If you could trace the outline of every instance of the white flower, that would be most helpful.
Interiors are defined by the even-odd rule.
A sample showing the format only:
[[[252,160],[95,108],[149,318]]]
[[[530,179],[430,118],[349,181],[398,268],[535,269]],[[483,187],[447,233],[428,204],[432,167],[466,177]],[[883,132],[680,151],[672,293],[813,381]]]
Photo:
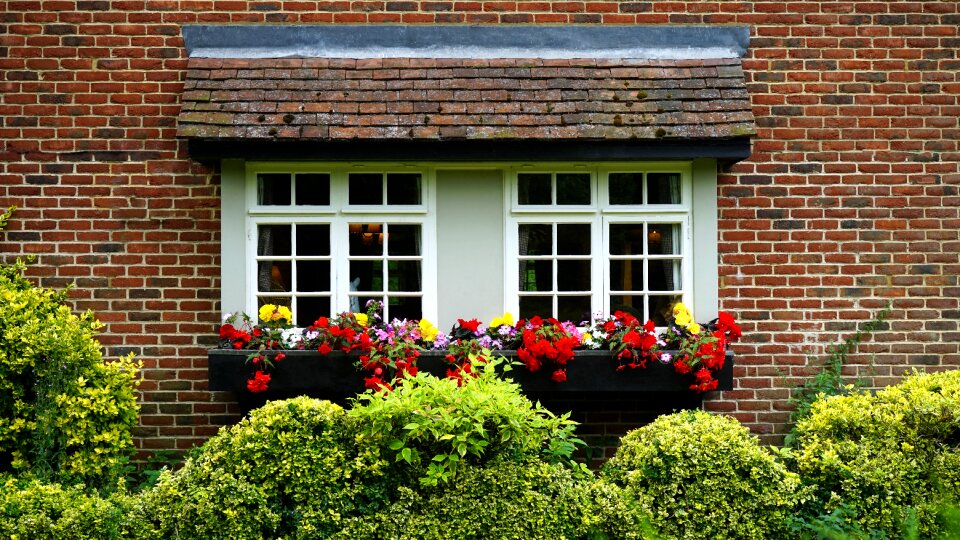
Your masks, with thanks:
[[[672,359],[672,355],[668,353],[662,353],[660,356],[660,362],[666,364],[670,363]]]
[[[295,348],[300,342],[302,334],[302,329],[294,327],[295,328],[286,329],[281,331],[281,342],[285,348]]]
[[[235,316],[231,313],[227,312],[222,315],[222,322],[225,323],[227,322]]]

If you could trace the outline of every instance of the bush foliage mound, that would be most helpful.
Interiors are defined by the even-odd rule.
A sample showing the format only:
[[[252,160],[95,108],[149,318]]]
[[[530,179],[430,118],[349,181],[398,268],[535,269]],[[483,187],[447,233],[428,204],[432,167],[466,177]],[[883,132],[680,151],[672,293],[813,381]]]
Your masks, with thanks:
[[[899,385],[887,388],[872,395],[865,392],[827,398],[814,403],[809,417],[797,424],[797,449],[795,453],[797,468],[806,481],[814,485],[823,514],[842,509],[852,514],[863,529],[880,531],[892,537],[904,535],[904,526],[916,521],[920,538],[933,538],[939,530],[937,513],[945,502],[960,500],[960,370],[934,374],[915,374]]]
[[[65,303],[67,293],[33,286],[22,274],[24,264],[0,265],[0,473],[28,474],[44,480],[67,482],[79,481],[96,487],[111,484],[124,469],[133,450],[132,429],[137,424],[138,406],[136,401],[137,367],[130,357],[108,362],[103,361],[100,344],[93,337],[99,327],[91,312],[75,315]]]
[[[699,411],[689,411],[661,417],[650,424],[625,435],[616,454],[604,467],[603,474],[609,481],[624,488],[652,515],[653,525],[668,537],[687,539],[716,538],[777,538],[785,536],[784,523],[795,504],[800,481],[796,475],[789,471],[743,427],[736,420]]]

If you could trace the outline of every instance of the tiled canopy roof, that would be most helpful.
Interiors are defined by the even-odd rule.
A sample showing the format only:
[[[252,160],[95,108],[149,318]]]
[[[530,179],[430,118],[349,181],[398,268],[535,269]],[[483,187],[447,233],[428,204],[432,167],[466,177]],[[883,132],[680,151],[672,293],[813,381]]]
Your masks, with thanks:
[[[609,59],[466,59],[407,58],[341,59],[334,58],[268,59],[190,58],[177,135],[193,139],[286,140],[344,140],[367,139],[412,140],[624,140],[731,139],[753,136],[756,130],[739,58],[663,60]]]

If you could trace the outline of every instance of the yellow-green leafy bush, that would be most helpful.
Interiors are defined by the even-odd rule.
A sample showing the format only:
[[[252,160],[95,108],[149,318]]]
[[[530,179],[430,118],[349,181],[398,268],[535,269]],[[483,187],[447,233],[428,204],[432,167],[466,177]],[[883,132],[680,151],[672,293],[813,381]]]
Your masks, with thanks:
[[[35,287],[22,276],[23,263],[0,266],[0,472],[29,473],[43,479],[66,482],[81,481],[94,486],[110,485],[123,469],[133,450],[132,431],[137,422],[138,407],[136,400],[137,368],[130,357],[105,363],[99,343],[93,338],[99,326],[90,312],[76,315],[65,304],[66,292]]]
[[[377,510],[391,491],[384,487],[383,466],[375,447],[358,446],[344,427],[345,416],[342,408],[329,402],[302,397],[284,401],[274,401],[251,413],[250,417],[210,439],[195,458],[189,459],[180,471],[162,473],[155,488],[144,494],[144,506],[157,538],[228,538],[237,540],[267,538],[324,538],[338,530],[343,518]]]
[[[797,425],[797,449],[794,453],[798,470],[803,478],[814,485],[821,512],[829,513],[839,508],[851,509],[863,529],[875,529],[898,537],[915,517],[922,538],[933,538],[939,529],[936,514],[943,501],[960,499],[960,370],[936,374],[915,374],[899,385],[882,390],[873,395],[865,392],[819,400],[813,404],[810,416]]]
[[[796,475],[790,472],[742,426],[733,419],[700,411],[689,411],[665,416],[624,436],[616,454],[603,469],[603,474],[609,481],[626,489],[652,516],[652,524],[668,537],[685,539],[766,538],[784,537],[786,519],[794,508],[799,481]]]

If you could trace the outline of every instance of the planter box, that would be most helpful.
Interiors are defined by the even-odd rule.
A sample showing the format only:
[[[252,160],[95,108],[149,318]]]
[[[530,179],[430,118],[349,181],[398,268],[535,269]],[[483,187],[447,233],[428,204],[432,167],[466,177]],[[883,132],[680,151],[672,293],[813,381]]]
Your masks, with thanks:
[[[259,406],[267,400],[304,395],[340,401],[364,391],[363,374],[354,367],[354,358],[335,351],[323,357],[315,351],[284,351],[286,358],[273,366],[268,392],[254,394],[247,390],[246,383],[253,372],[252,367],[244,361],[251,351],[215,349],[208,351],[209,390],[235,392],[243,409]],[[550,380],[550,369],[531,373],[522,366],[516,366],[504,375],[519,383],[527,395],[556,397],[603,393],[638,394],[675,393],[695,394],[688,388],[693,382],[693,375],[680,375],[670,366],[652,362],[644,369],[616,371],[617,364],[608,351],[577,351],[576,358],[567,364],[567,382],[559,383]],[[445,376],[447,368],[443,352],[427,350],[418,360],[419,369],[439,376]],[[719,390],[730,390],[733,386],[733,353],[727,350],[727,358],[723,369],[716,375],[719,381]],[[515,351],[500,351],[501,356],[515,357]]]

